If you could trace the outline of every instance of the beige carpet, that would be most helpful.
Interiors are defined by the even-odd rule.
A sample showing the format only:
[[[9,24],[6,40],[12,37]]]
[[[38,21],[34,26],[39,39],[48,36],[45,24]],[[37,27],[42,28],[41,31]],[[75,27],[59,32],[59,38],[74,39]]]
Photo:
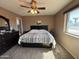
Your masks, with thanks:
[[[74,59],[65,49],[58,44],[57,44],[55,49],[49,50],[51,49],[45,48],[34,48],[28,47],[30,48],[26,47],[22,47],[17,45],[12,48],[0,57],[0,59]]]

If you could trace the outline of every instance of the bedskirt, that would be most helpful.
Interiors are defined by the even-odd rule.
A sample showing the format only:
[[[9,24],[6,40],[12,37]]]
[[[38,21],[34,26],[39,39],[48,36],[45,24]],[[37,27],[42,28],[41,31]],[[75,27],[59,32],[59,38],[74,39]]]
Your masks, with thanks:
[[[42,43],[27,43],[21,42],[20,46],[25,47],[33,47],[44,48],[52,48],[53,44],[51,43],[48,45],[46,45]]]

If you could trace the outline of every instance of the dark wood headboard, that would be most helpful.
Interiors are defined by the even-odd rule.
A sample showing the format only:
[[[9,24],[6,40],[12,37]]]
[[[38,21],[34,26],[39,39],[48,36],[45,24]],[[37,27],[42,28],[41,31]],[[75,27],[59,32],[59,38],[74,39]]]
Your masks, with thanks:
[[[31,31],[33,29],[41,29],[48,30],[48,25],[31,25],[30,27]]]

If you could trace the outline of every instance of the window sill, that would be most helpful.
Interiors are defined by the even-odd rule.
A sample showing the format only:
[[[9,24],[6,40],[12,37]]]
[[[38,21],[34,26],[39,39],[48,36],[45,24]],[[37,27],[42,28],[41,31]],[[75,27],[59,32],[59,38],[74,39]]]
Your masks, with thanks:
[[[64,33],[67,35],[71,36],[75,38],[78,38],[79,40],[79,36],[69,33]]]

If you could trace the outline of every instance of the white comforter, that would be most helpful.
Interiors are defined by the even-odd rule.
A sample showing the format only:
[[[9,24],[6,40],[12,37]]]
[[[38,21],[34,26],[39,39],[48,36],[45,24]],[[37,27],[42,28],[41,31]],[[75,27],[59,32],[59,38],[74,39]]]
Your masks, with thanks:
[[[53,43],[53,47],[55,48],[56,42],[54,38],[48,31],[44,30],[31,30],[31,31],[23,35],[19,38],[18,44],[21,44],[21,42],[28,43],[41,43],[49,45],[51,43]]]

